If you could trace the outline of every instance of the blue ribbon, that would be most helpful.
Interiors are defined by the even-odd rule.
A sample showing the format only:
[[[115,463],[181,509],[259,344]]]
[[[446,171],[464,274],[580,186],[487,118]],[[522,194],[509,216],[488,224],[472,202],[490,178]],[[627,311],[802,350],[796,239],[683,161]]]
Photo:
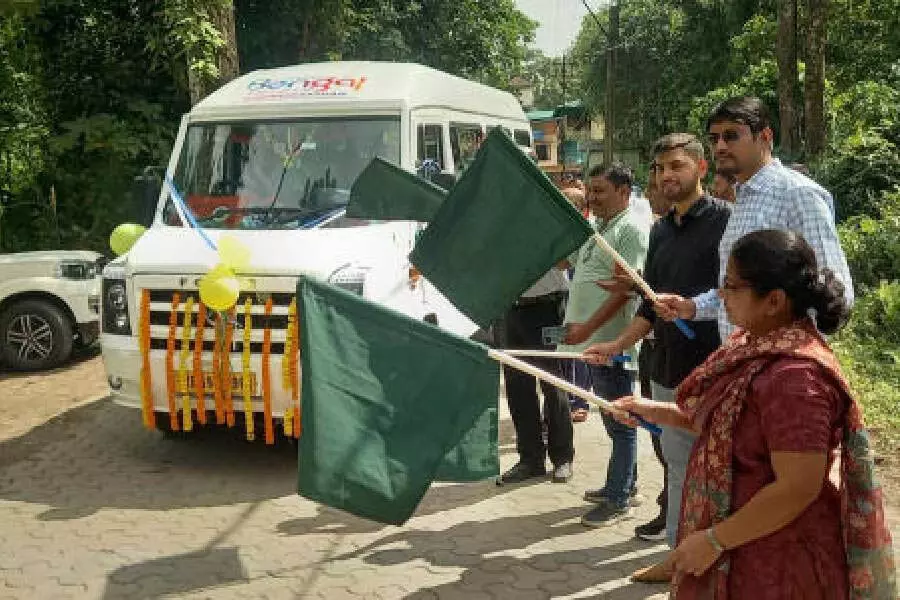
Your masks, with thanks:
[[[696,337],[696,335],[692,328],[681,318],[675,318],[674,323],[685,336],[690,340],[694,340]]]
[[[204,241],[212,250],[217,251],[217,247],[198,223],[194,217],[190,209],[186,204],[171,178],[167,176],[164,181],[168,185],[170,192],[170,197],[181,209],[190,226],[197,231],[197,232]]]

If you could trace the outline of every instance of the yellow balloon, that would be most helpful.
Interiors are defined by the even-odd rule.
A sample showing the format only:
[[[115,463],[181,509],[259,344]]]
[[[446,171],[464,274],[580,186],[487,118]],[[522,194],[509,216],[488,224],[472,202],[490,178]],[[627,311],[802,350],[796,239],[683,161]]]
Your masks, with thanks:
[[[201,300],[206,306],[213,310],[220,311],[225,311],[235,306],[239,297],[240,289],[240,284],[236,277],[227,274],[227,272],[222,272],[215,274],[211,273],[201,279],[199,286],[199,292]]]
[[[236,238],[229,236],[222,236],[219,240],[217,244],[220,261],[235,271],[244,271],[249,267],[250,261],[250,250]]]
[[[144,226],[137,224],[121,224],[114,229],[110,236],[110,246],[115,255],[119,256],[129,251],[134,244],[147,230]]]
[[[230,266],[223,263],[217,263],[203,278],[210,278],[217,279],[229,277],[235,277],[235,272]]]

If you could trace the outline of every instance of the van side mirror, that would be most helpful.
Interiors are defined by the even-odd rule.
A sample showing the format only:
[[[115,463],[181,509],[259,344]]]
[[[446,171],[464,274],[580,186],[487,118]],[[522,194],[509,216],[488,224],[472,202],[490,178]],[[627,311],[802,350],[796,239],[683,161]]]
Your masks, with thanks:
[[[148,227],[152,225],[155,216],[157,204],[162,187],[161,167],[147,167],[142,174],[134,178],[132,189],[132,209],[135,222]]]

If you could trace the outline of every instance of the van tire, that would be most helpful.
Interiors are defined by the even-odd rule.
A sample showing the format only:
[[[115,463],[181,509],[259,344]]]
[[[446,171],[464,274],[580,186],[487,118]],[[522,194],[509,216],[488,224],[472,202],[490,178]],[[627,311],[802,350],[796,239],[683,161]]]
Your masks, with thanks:
[[[74,326],[70,319],[60,308],[44,300],[30,299],[17,302],[8,307],[0,317],[0,360],[11,369],[18,371],[32,371],[56,368],[69,358],[72,352],[74,340]]]

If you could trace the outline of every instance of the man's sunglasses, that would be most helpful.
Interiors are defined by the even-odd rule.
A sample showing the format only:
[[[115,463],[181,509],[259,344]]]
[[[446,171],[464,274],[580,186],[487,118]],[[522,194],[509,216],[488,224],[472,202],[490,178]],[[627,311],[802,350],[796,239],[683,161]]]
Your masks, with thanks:
[[[724,131],[722,134],[714,133],[707,134],[707,139],[709,143],[713,147],[717,145],[720,139],[724,141],[727,145],[733,143],[739,140],[743,135],[741,131],[728,129]]]

